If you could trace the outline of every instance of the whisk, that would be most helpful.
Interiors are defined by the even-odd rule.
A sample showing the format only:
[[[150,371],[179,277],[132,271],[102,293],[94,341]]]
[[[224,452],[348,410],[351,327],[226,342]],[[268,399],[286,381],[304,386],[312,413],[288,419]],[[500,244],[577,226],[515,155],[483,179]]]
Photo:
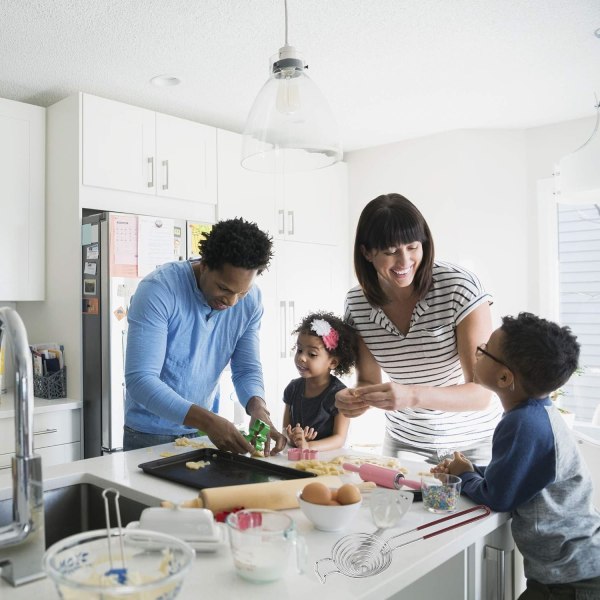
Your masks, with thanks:
[[[327,575],[338,572],[349,577],[360,578],[372,576],[380,573],[390,566],[393,550],[420,540],[424,540],[483,518],[489,515],[491,511],[486,505],[478,505],[468,509],[458,512],[419,526],[392,537],[385,541],[380,537],[373,534],[360,533],[347,535],[336,542],[332,549],[332,557],[324,558],[315,562],[315,571],[321,583],[325,583]],[[404,542],[401,540],[404,536],[474,512],[480,512],[476,516],[472,517]],[[330,567],[322,573],[319,567],[326,564]]]
[[[125,584],[127,580],[127,569],[125,565],[125,557],[123,541],[122,526],[119,503],[120,493],[114,488],[108,488],[102,491],[102,496],[104,500],[107,537],[110,568],[105,574],[107,576],[115,576],[119,584]],[[115,510],[117,522],[117,527],[120,550],[121,562],[121,568],[115,568],[112,557],[110,516],[108,495],[109,491],[115,494],[114,499]]]

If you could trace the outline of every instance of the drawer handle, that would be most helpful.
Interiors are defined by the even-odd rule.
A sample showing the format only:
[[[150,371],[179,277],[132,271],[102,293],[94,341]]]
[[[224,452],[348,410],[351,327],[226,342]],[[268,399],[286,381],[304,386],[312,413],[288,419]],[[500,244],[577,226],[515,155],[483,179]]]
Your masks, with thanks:
[[[0,471],[2,470],[6,470],[11,468],[11,465],[8,465],[0,467]]]
[[[35,431],[34,430],[33,435],[39,435],[57,433],[58,431],[59,430],[55,428],[53,429],[48,429],[40,431]]]

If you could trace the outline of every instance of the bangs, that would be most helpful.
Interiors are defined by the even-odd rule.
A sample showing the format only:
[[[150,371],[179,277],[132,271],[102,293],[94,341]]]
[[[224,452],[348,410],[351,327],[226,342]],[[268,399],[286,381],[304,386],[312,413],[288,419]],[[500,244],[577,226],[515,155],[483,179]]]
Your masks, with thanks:
[[[385,210],[379,212],[366,233],[366,239],[361,241],[367,249],[371,249],[384,250],[388,248],[411,243],[417,241],[423,243],[427,242],[428,238],[425,232],[422,221],[404,211],[400,214],[395,214],[391,211]]]

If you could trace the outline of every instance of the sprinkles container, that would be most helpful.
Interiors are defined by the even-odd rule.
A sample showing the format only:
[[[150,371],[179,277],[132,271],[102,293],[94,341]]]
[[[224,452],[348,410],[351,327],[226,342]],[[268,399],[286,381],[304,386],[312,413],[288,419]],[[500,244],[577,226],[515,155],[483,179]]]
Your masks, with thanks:
[[[458,476],[441,473],[436,473],[421,477],[421,488],[424,507],[431,512],[436,513],[446,513],[455,511],[458,507],[458,503],[461,487],[461,480]]]

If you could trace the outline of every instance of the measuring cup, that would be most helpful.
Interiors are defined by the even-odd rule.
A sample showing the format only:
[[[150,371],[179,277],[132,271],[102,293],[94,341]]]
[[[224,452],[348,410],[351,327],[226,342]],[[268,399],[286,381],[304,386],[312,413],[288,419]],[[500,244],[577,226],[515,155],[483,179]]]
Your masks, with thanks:
[[[297,535],[294,520],[284,513],[263,509],[248,509],[229,514],[226,519],[234,564],[237,574],[244,579],[257,583],[274,581],[280,579],[288,569],[291,555],[295,555],[295,568],[298,573],[303,573],[306,561],[306,546],[303,538]]]

